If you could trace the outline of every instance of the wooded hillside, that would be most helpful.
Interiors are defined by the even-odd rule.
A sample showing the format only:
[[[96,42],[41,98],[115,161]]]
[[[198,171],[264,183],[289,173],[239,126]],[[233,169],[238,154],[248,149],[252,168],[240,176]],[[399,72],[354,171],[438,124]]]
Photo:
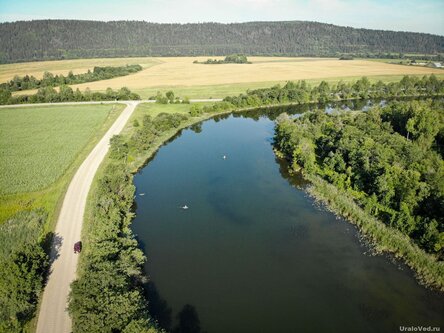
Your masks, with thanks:
[[[444,52],[444,37],[430,34],[360,29],[313,22],[294,21],[288,22],[256,22],[227,24],[213,23],[183,24],[162,24],[137,21],[118,21],[110,22],[67,20],[37,20],[0,24],[0,63],[40,60],[97,57],[150,56],[170,56],[221,55],[240,53],[248,55],[332,56],[338,56],[344,53],[374,54],[389,53],[421,53],[432,54]]]

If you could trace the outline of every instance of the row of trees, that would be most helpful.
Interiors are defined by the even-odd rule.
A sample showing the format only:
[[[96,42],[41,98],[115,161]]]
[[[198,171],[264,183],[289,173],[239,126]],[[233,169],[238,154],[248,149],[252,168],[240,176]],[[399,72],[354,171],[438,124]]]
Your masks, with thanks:
[[[94,67],[92,73],[90,69],[85,73],[74,75],[71,70],[67,76],[61,75],[55,75],[49,72],[44,72],[42,79],[38,79],[33,76],[26,75],[22,77],[16,75],[13,79],[5,83],[0,84],[0,90],[21,91],[21,90],[36,89],[43,87],[52,87],[84,83],[109,79],[116,77],[128,75],[142,70],[142,66],[135,64],[137,65],[129,65],[118,67],[113,67],[109,66],[103,67]]]
[[[139,248],[129,226],[133,215],[131,211],[135,189],[132,183],[132,176],[123,161],[114,158],[112,162],[107,166],[102,177],[99,182],[93,201],[94,209],[91,224],[87,225],[87,229],[82,256],[81,269],[82,275],[72,283],[69,304],[68,308],[73,321],[73,332],[108,333],[118,332],[127,333],[152,333],[157,332],[154,324],[150,318],[142,286],[145,281],[142,272],[142,266],[145,260],[143,253]],[[112,141],[114,148],[116,140]]]
[[[380,81],[372,84],[365,76],[355,82],[345,82],[341,81],[333,86],[323,80],[318,86],[312,87],[304,81],[299,81],[296,83],[290,81],[284,86],[277,85],[270,88],[254,90],[238,96],[227,97],[223,100],[239,107],[246,107],[275,104],[290,103],[304,104],[311,102],[325,103],[349,99],[389,98],[409,96],[427,96],[444,94],[444,80],[438,80],[434,74],[420,78],[413,76],[404,76],[402,80],[398,82],[384,83]]]
[[[238,64],[252,64],[248,60],[246,56],[242,54],[234,54],[226,56],[223,60],[211,59],[207,59],[206,61],[202,62],[195,61],[192,63],[212,64],[231,64],[229,63]]]
[[[365,76],[353,83],[340,82],[332,86],[323,80],[318,86],[312,87],[303,80],[296,82],[289,81],[282,88],[279,84],[270,88],[252,90],[238,96],[229,96],[224,98],[222,102],[202,106],[198,104],[193,104],[190,109],[190,116],[197,117],[205,113],[214,113],[230,111],[235,111],[236,109],[255,108],[265,106],[287,104],[291,103],[302,105],[309,103],[323,103],[334,102],[343,100],[378,99],[414,96],[438,96],[444,94],[444,80],[438,80],[433,74],[430,76],[425,76],[421,78],[406,76],[400,81],[385,84],[381,81],[372,84]]]
[[[279,119],[276,126],[275,141],[276,147],[292,161],[292,169],[297,170],[303,168],[304,172],[320,176],[340,189],[347,191],[368,212],[391,227],[396,228],[416,242],[422,249],[437,256],[440,260],[444,260],[444,163],[443,156],[444,128],[443,101],[426,101],[393,102],[384,107],[375,107],[367,112],[347,112],[330,115],[320,111],[308,113],[294,120],[284,116]]]
[[[174,128],[178,128],[182,122],[187,120],[189,118],[183,114],[172,114],[162,113],[152,120],[150,116],[145,115],[142,121],[142,125],[138,128],[128,141],[127,146],[127,151],[130,152],[130,151],[134,154],[139,154],[143,152],[148,150],[155,140],[159,138],[164,132]]]
[[[439,53],[433,54],[411,54],[383,52],[378,52],[372,53],[368,52],[366,53],[354,53],[342,54],[342,57],[349,58],[358,58],[381,59],[404,59],[407,61],[427,60],[430,61],[444,61],[444,54]]]
[[[289,22],[257,22],[222,24],[218,23],[162,24],[132,21],[99,22],[95,21],[63,20],[36,20],[0,24],[0,63],[57,59],[140,56],[193,56],[202,55],[215,56],[223,54],[237,54],[283,56],[332,56],[337,57],[345,53],[377,55],[382,53],[384,57],[403,53],[436,54],[443,52],[444,37],[430,34],[374,30],[335,26],[330,24],[297,21]]]
[[[178,96],[175,96],[174,92],[172,91],[167,91],[164,96],[159,90],[156,95],[157,96],[152,96],[148,99],[157,101],[156,102],[156,103],[163,104],[189,104],[190,102],[188,97],[186,97],[182,99]]]
[[[42,289],[49,265],[48,248],[48,240],[51,236],[43,237],[43,227],[48,215],[40,210],[20,212],[0,226],[0,332],[17,333],[22,333],[36,313],[38,298]]]
[[[131,92],[128,88],[123,87],[118,90],[114,90],[108,87],[105,92],[93,92],[88,88],[82,92],[77,88],[75,92],[70,86],[61,86],[58,91],[51,87],[39,88],[36,94],[32,95],[19,95],[13,96],[9,90],[0,90],[0,104],[21,104],[44,103],[67,102],[99,101],[128,100],[140,100],[140,96],[138,94]]]
[[[147,114],[131,138],[127,139],[120,135],[114,136],[111,140],[108,164],[93,196],[93,212],[92,220],[86,227],[81,266],[82,275],[72,285],[72,290],[70,295],[69,310],[73,320],[73,332],[110,333],[116,332],[129,333],[156,333],[158,329],[148,312],[148,303],[144,289],[146,282],[142,269],[145,259],[130,228],[130,224],[133,217],[132,207],[135,189],[132,175],[129,170],[128,163],[130,153],[141,153],[149,149],[154,140],[170,129],[178,127],[188,117],[184,115],[163,113],[152,119]]]

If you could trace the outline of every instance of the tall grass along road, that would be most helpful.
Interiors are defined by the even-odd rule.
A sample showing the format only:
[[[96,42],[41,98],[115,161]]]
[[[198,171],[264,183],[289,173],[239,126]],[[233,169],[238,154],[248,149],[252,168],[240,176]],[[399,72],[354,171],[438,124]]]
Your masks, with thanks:
[[[52,268],[43,294],[36,333],[71,333],[71,321],[67,309],[67,301],[71,283],[75,278],[78,258],[78,254],[74,254],[73,246],[80,238],[86,201],[89,190],[95,174],[100,164],[108,151],[110,138],[121,131],[139,102],[124,102],[128,105],[123,112],[88,156],[79,168],[72,180],[66,193],[55,230],[54,242],[51,251]]]

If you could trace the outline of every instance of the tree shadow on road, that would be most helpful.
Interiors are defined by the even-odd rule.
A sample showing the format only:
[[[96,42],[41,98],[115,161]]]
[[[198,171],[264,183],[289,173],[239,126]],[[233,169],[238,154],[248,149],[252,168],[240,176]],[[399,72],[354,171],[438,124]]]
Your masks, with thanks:
[[[63,238],[57,234],[53,232],[48,232],[45,236],[41,242],[41,245],[45,252],[48,254],[49,258],[49,267],[45,280],[45,285],[47,282],[47,280],[49,276],[52,272],[52,265],[57,258],[59,258],[60,254],[60,250],[63,243]]]

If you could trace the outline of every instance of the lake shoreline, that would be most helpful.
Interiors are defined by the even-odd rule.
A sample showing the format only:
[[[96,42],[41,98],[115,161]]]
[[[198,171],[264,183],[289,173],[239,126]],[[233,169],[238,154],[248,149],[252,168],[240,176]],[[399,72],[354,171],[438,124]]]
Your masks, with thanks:
[[[360,234],[368,239],[373,249],[378,253],[388,253],[393,254],[396,259],[401,259],[407,266],[413,270],[416,279],[420,284],[424,286],[440,292],[444,292],[444,265],[412,243],[410,239],[394,229],[386,226],[383,223],[367,213],[360,207],[345,193],[341,193],[344,201],[349,201],[353,208],[349,210],[339,208],[340,196],[332,195],[324,190],[327,186],[332,190],[341,191],[333,185],[328,183],[320,177],[308,174],[302,170],[303,177],[312,184],[303,190],[316,200],[325,204],[326,208],[339,216],[343,217],[348,222],[357,226]],[[159,137],[149,150],[144,153],[142,157],[143,162],[131,165],[131,171],[133,176],[148,164],[155,156],[160,148],[169,142],[183,130],[191,126],[219,116],[242,113],[259,109],[269,109],[277,107],[300,106],[304,104],[293,103],[285,103],[281,104],[266,105],[259,107],[250,107],[217,112],[213,113],[206,113],[198,117],[192,117],[179,125],[179,127],[171,130]],[[283,154],[275,149],[273,150],[277,158],[285,158]],[[395,241],[395,244],[401,243],[404,249],[398,247],[391,244],[390,240]],[[341,102],[357,100],[363,100],[358,98],[342,100],[336,102]],[[418,97],[428,97],[419,95],[415,96],[405,96],[405,98]],[[310,102],[305,104],[320,104],[318,103]],[[374,223],[374,228],[368,223]],[[367,219],[372,221],[364,223]]]
[[[125,181],[126,185],[134,187],[134,176],[138,172],[153,159],[160,148],[169,142],[184,129],[188,128],[194,125],[210,119],[260,109],[265,110],[277,107],[304,105],[297,103],[277,103],[279,104],[257,106],[241,107],[232,107],[224,109],[211,106],[195,118],[188,114],[175,126],[157,134],[154,139],[150,142],[146,148],[140,149],[142,147],[135,146],[129,151],[129,155],[125,159],[119,161],[125,169],[129,171],[128,177]],[[92,199],[98,195],[100,182],[103,177],[110,176],[108,168],[111,164],[117,163],[117,161],[112,159],[108,154],[97,172],[89,193],[85,215],[84,227],[82,231],[82,237],[85,241],[85,247],[83,255],[80,258],[80,265],[78,269],[78,278],[77,282],[86,279],[89,259],[85,254],[91,250],[87,240],[90,240],[91,228],[94,228],[94,213],[97,209]],[[124,225],[130,229],[135,216],[135,210],[136,205],[135,196],[132,196],[132,203],[126,203],[122,217],[125,220]],[[127,143],[137,130],[137,127],[132,126],[132,121],[137,118],[132,118],[128,122],[122,134],[122,139]],[[143,268],[139,266],[141,280],[147,279],[147,274]],[[139,250],[141,246],[136,237],[132,239],[137,242]],[[126,237],[134,237],[130,231]],[[139,290],[140,286],[134,285],[133,287]],[[306,104],[317,104],[315,103],[303,103]],[[343,100],[338,100],[334,102],[340,102]],[[221,105],[217,103],[213,105]]]

